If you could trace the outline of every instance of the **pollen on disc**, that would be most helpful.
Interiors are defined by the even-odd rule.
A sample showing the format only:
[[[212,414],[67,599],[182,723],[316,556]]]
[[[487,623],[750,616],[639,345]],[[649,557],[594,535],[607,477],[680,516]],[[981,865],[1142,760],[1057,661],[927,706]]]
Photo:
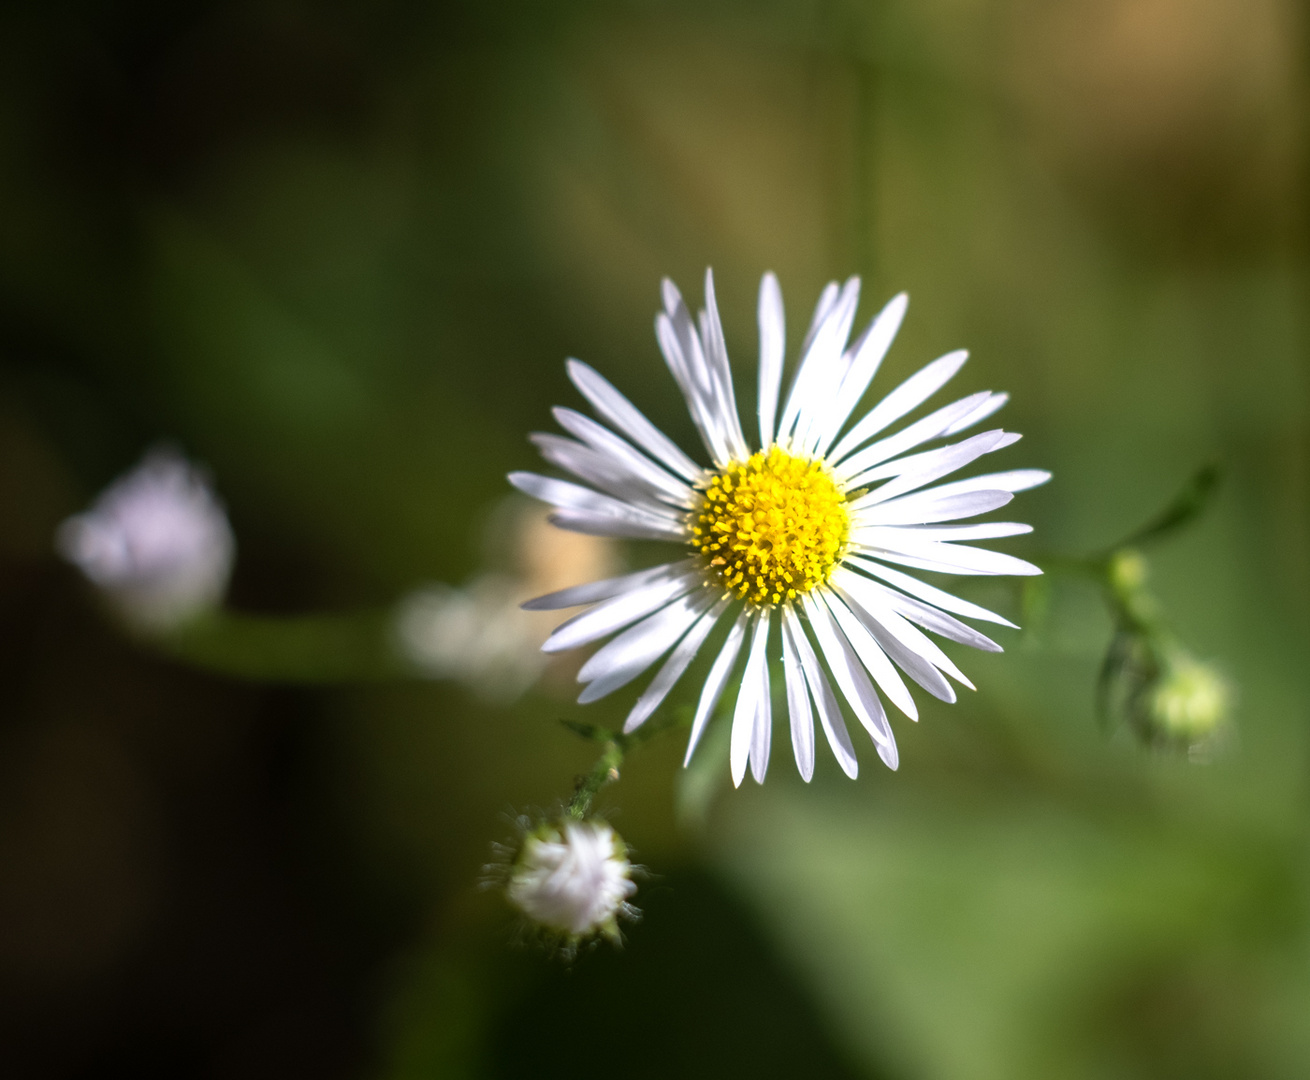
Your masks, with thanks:
[[[797,457],[776,446],[728,466],[709,483],[691,523],[692,543],[727,590],[754,605],[769,606],[793,599],[828,581],[848,542],[850,519],[845,496],[821,461]]]

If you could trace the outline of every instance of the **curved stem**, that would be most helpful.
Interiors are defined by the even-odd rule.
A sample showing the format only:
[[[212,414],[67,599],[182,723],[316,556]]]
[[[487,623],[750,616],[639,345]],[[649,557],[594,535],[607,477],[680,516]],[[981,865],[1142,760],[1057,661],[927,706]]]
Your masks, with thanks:
[[[308,616],[271,616],[240,614],[224,611],[213,612],[151,641],[153,645],[175,658],[199,668],[246,680],[320,684],[359,682],[418,677],[420,673],[402,657],[394,642],[390,612],[382,610],[347,614]]]
[[[581,820],[587,816],[596,796],[604,786],[619,779],[619,768],[624,758],[624,748],[616,741],[609,741],[589,773],[579,778],[572,798],[566,808],[566,815],[572,818]]]
[[[569,720],[561,721],[566,727],[585,738],[602,743],[602,752],[588,772],[578,777],[573,795],[565,810],[567,816],[577,819],[586,818],[598,793],[608,784],[620,780],[619,770],[627,754],[642,743],[671,728],[685,725],[685,710],[679,709],[675,713],[653,717],[630,734]]]

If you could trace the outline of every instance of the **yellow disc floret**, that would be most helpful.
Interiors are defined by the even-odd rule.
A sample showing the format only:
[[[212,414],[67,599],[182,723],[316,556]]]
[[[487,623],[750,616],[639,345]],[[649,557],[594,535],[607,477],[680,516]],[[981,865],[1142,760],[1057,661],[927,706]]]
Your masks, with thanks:
[[[850,521],[845,495],[822,462],[794,456],[776,446],[731,464],[713,478],[691,520],[692,543],[727,589],[751,604],[767,606],[794,599],[827,581],[847,542]]]

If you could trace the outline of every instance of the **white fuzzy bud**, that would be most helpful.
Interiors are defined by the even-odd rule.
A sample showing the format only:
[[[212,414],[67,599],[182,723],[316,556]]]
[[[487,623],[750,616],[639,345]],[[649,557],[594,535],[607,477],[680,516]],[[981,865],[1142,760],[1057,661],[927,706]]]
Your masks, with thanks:
[[[167,630],[220,603],[226,588],[235,556],[235,541],[225,513],[203,474],[174,451],[163,449],[150,452],[139,466],[106,489],[90,509],[63,522],[55,536],[58,550],[104,591],[130,622],[149,630]]]
[[[507,891],[510,901],[539,926],[573,937],[581,937],[598,931],[614,936],[617,932],[616,917],[627,910],[626,901],[636,890],[625,845],[612,828],[602,820],[543,825],[527,836],[510,873]]]

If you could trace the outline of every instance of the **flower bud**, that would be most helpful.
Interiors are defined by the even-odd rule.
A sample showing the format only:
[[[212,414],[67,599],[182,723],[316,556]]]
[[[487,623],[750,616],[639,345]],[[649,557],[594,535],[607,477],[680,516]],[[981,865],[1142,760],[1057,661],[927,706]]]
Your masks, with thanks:
[[[509,901],[540,927],[574,941],[599,932],[612,939],[618,938],[617,916],[632,914],[627,900],[636,890],[625,844],[608,823],[597,819],[581,821],[565,821],[542,824],[526,836],[509,872],[507,891]]]
[[[1188,657],[1172,658],[1165,671],[1150,690],[1147,702],[1152,726],[1159,735],[1171,741],[1194,744],[1214,734],[1226,719],[1231,699],[1231,691],[1227,682],[1209,666]]]
[[[1123,549],[1112,555],[1108,568],[1110,584],[1119,593],[1129,593],[1140,589],[1145,585],[1148,575],[1147,562],[1140,553],[1132,549]]]
[[[172,629],[222,601],[235,555],[235,541],[225,513],[203,474],[173,450],[157,449],[148,454],[143,462],[104,491],[90,509],[63,522],[56,535],[56,548],[104,592],[128,621],[146,630]]]

